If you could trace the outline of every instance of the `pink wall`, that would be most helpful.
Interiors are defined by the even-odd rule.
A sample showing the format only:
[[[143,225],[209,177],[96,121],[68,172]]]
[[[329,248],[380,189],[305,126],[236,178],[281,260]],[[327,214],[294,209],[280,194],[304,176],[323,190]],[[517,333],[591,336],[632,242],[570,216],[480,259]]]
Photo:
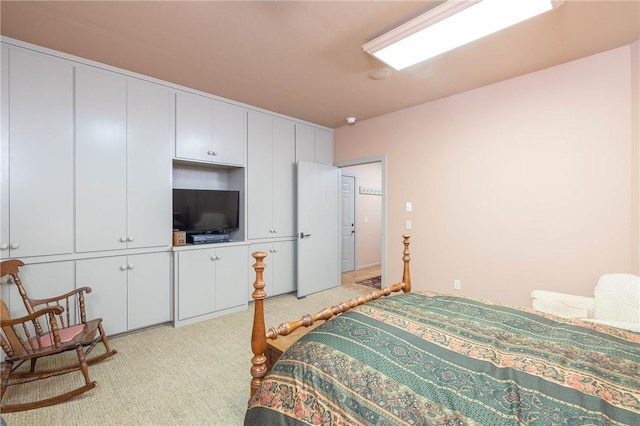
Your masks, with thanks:
[[[382,185],[381,168],[381,164],[378,162],[355,166],[345,167],[341,169],[343,174],[348,174],[356,176],[356,270],[381,264],[381,239],[382,197],[379,195],[373,195],[361,194],[358,189],[360,187],[375,188],[381,189]]]
[[[638,215],[639,182],[638,125],[638,85],[631,79],[638,76],[637,43],[628,46],[426,104],[336,129],[335,134],[335,162],[339,162],[387,154],[387,282],[395,282],[401,275],[401,238],[406,220],[412,220],[412,275],[415,289],[452,293],[454,279],[461,279],[462,289],[455,292],[527,306],[532,289],[548,289],[590,296],[599,275],[612,272],[638,272],[640,222]],[[413,212],[404,212],[405,201],[413,202]]]

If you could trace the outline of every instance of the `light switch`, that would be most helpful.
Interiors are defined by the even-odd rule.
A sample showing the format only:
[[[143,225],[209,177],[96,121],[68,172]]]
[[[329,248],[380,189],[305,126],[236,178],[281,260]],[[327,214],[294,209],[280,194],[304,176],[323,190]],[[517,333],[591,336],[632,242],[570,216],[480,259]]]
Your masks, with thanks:
[[[408,212],[412,211],[412,202],[406,202],[406,211]]]
[[[405,224],[405,229],[410,231],[412,226],[411,221],[407,220]]]

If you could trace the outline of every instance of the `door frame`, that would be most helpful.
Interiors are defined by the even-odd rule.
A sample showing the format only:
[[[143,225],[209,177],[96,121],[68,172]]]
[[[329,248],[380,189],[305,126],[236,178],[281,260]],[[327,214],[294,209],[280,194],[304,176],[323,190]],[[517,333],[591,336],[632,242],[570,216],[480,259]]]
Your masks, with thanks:
[[[334,166],[340,168],[362,165],[379,162],[381,165],[381,187],[382,191],[381,210],[381,269],[382,283],[386,283],[386,260],[387,252],[386,253],[387,240],[387,159],[386,155],[379,155],[377,156],[367,157],[359,159],[334,162]]]

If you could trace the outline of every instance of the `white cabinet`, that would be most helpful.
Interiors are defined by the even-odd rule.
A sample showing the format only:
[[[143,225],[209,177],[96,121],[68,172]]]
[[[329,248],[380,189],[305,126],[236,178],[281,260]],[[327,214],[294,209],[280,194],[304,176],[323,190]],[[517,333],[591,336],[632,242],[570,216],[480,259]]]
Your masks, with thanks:
[[[33,299],[42,299],[61,295],[75,289],[75,276],[74,261],[67,261],[40,263],[30,263],[25,259],[25,265],[19,269],[20,278],[25,289],[29,297]],[[7,302],[12,318],[27,315],[26,309],[17,288],[14,284],[2,284],[2,300]],[[71,317],[76,318],[75,306],[72,306]]]
[[[247,169],[248,185],[247,201],[248,221],[248,238],[252,239],[276,237],[290,237],[295,235],[294,212],[295,148],[295,124],[291,121],[259,112],[250,111],[248,118],[248,165]]]
[[[79,66],[76,73],[76,250],[80,252],[161,246],[170,245],[171,213],[171,128],[170,124],[171,102],[171,93],[160,86],[127,78],[114,73]]]
[[[246,128],[246,110],[232,104],[193,94],[179,91],[176,96],[176,142],[175,157],[179,159],[237,166],[244,166],[245,162]]]
[[[296,290],[295,279],[295,241],[280,241],[276,242],[250,244],[249,249],[250,255],[257,251],[264,251],[267,255],[264,261],[267,266],[264,271],[265,291],[268,297],[291,292]],[[255,280],[255,270],[250,266],[249,279],[249,301],[253,300],[251,294],[254,290],[253,283]]]
[[[333,166],[333,133],[329,130],[314,127],[298,123],[296,126],[296,161],[304,161],[328,165]]]
[[[177,319],[180,321],[199,316],[209,314],[231,308],[246,305],[246,288],[248,276],[246,265],[249,260],[246,245],[238,246],[206,248],[177,252]]]
[[[0,214],[0,258],[73,253],[73,142],[73,66],[69,62],[21,49],[2,45],[2,170],[0,174],[1,207]]]
[[[101,317],[107,334],[115,334],[143,327],[171,321],[171,313],[170,252],[143,254],[85,259],[76,261],[76,282],[78,287],[89,286],[93,291],[86,299],[87,315],[92,318]]]

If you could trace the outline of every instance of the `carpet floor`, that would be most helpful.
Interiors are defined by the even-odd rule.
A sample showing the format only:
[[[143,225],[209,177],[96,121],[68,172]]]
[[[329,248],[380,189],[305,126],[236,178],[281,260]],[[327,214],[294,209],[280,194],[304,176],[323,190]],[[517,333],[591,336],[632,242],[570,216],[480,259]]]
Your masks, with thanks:
[[[249,309],[210,320],[178,328],[164,325],[111,338],[110,343],[119,353],[103,362],[90,366],[90,378],[98,383],[97,387],[72,400],[53,406],[22,412],[1,414],[8,426],[45,425],[242,425],[249,395],[251,349],[250,343],[254,303],[250,303]],[[267,326],[275,326],[284,321],[297,320],[304,314],[317,312],[324,308],[352,298],[362,293],[356,290],[338,287],[299,300],[292,294],[273,297],[265,300],[265,318]],[[8,387],[3,403],[25,402],[33,395],[49,396],[66,391],[83,384],[81,372],[64,375],[38,382]],[[69,353],[53,357],[47,362],[62,363]]]

